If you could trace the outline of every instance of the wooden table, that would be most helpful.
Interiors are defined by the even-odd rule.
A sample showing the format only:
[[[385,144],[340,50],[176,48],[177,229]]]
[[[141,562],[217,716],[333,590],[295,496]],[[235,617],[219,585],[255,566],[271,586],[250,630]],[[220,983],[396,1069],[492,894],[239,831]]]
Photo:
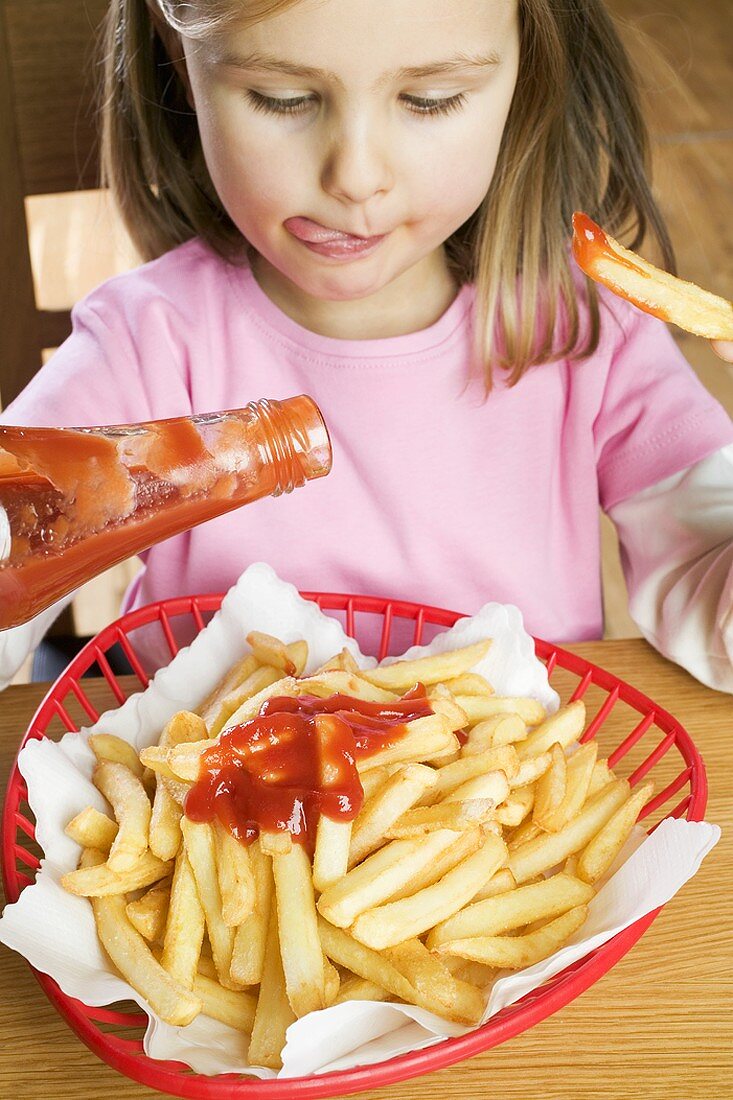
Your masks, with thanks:
[[[733,1095],[733,1016],[730,999],[733,985],[732,915],[733,811],[729,792],[733,770],[733,707],[730,697],[706,689],[637,640],[585,644],[568,647],[628,680],[666,708],[686,726],[705,758],[710,786],[707,819],[723,826],[723,838],[696,876],[668,906],[633,950],[602,980],[559,1013],[507,1043],[446,1070],[363,1095],[378,1100],[430,1100],[438,1095],[453,1100],[489,1096],[527,1100],[592,1100],[597,1097],[640,1100],[714,1100]],[[46,999],[23,959],[0,945],[0,1096],[39,1100],[96,1100],[109,1094],[120,1100],[155,1096],[153,1092],[122,1077],[97,1059],[73,1034]],[[22,733],[45,689],[44,684],[9,688],[0,698],[0,771],[4,787]]]

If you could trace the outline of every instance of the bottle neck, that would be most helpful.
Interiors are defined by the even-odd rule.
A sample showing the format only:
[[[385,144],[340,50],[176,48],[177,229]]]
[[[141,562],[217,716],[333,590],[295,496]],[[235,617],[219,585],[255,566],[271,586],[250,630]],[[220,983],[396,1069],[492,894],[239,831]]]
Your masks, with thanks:
[[[276,485],[272,495],[277,496],[301,486],[308,480],[324,476],[330,471],[332,459],[330,441],[326,425],[316,404],[307,396],[301,395],[284,401],[264,399],[250,404],[246,407],[256,417],[261,429],[261,439],[267,461],[273,472]]]

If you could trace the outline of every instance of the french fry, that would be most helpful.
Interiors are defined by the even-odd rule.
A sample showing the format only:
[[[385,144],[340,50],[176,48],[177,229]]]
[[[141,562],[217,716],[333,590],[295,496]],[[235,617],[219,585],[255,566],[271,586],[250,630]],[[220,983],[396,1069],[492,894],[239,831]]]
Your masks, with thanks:
[[[207,739],[199,741],[166,747],[150,746],[140,752],[140,761],[157,774],[177,781],[183,780],[188,783],[194,783],[199,777],[202,752],[216,744],[216,740]]]
[[[251,1065],[279,1069],[282,1065],[281,1052],[285,1044],[286,1029],[297,1019],[288,1000],[278,937],[278,919],[274,908],[269,916],[264,960],[259,992],[250,1041],[248,1059]]]
[[[262,692],[268,690],[283,681],[283,670],[266,665],[257,668],[235,689],[221,702],[218,712],[211,719],[208,725],[210,736],[216,737],[225,729],[245,720],[240,715],[243,707],[253,698],[259,698]]]
[[[250,653],[242,658],[227,671],[213,690],[197,708],[197,712],[202,718],[208,729],[217,724],[220,730],[223,720],[221,711],[226,708],[226,701],[231,695],[258,667],[258,662],[255,656]],[[226,717],[234,711],[230,710]]]
[[[262,851],[259,839],[250,844],[249,850],[250,862],[255,885],[255,904],[253,910],[242,924],[236,929],[230,972],[231,978],[236,982],[246,986],[258,984],[261,979],[265,953],[267,931],[272,902],[273,887],[272,860]]]
[[[364,796],[364,804],[366,804],[396,771],[401,771],[402,765],[391,767],[387,764],[361,773],[359,777]]]
[[[540,873],[563,862],[567,857],[583,848],[628,797],[629,787],[627,780],[617,779],[603,788],[584,807],[580,813],[557,832],[545,834],[531,840],[509,853],[508,865],[519,885]]]
[[[157,783],[158,779],[162,785],[174,801],[183,809],[185,806],[187,795],[191,788],[190,784],[181,782],[180,780],[174,779],[160,773],[153,773]]]
[[[231,986],[230,968],[233,948],[234,932],[224,921],[222,911],[222,902],[216,866],[214,837],[212,825],[204,822],[195,822],[185,816],[181,822],[185,850],[190,863],[204,915],[213,957],[221,984],[227,987]]]
[[[525,739],[528,734],[527,724],[519,714],[500,712],[473,725],[468,733],[468,740],[463,749],[463,755],[473,755],[473,749],[469,750],[469,746],[476,746],[476,751],[482,751],[483,746],[497,748],[516,743]]]
[[[288,831],[284,830],[270,830],[260,829],[259,838],[260,845],[262,852],[269,856],[285,855],[289,853],[293,847],[292,834]]]
[[[354,674],[359,674],[360,670],[350,651],[345,646],[339,653],[323,664],[315,671],[314,675],[318,676],[324,672],[334,670],[339,670],[348,672]]]
[[[443,1012],[476,1024],[484,1012],[484,999],[479,989],[454,976],[443,964],[441,960],[430,952],[418,939],[410,939],[390,948],[385,952],[388,959],[396,968],[407,977],[413,987],[425,996],[433,997],[443,1005]]]
[[[443,686],[453,695],[461,694],[470,695],[489,696],[494,694],[494,690],[492,686],[485,677],[475,673],[464,673],[460,675],[443,682]]]
[[[185,988],[192,990],[199,963],[205,928],[205,918],[194,875],[186,850],[182,848],[178,853],[172,883],[161,958],[161,964],[168,973]]]
[[[582,700],[577,700],[560,709],[537,726],[517,748],[520,759],[524,760],[541,755],[549,750],[553,743],[559,743],[563,749],[579,738],[585,726],[586,708]]]
[[[477,723],[468,730],[465,743],[461,747],[460,754],[461,758],[480,756],[493,751],[497,753],[502,749],[513,749],[514,742],[508,741],[502,744],[495,743],[498,728],[506,722],[513,726],[515,720],[514,716],[507,715]],[[506,754],[504,758],[511,761],[511,766],[515,772],[519,765],[518,757],[515,749],[512,754]],[[516,715],[516,724],[525,732],[521,735],[526,737],[526,726]],[[518,736],[516,740],[522,739]]]
[[[627,800],[602,827],[579,855],[577,866],[577,876],[589,883],[595,882],[603,876],[610,867],[631,833],[639,814],[653,792],[654,786],[653,781],[648,781],[631,794]]]
[[[172,744],[179,744],[195,742],[211,736],[205,721],[201,716],[192,711],[180,710],[173,715],[164,729],[161,739],[161,743]]]
[[[352,825],[351,821],[332,819],[321,811],[316,828],[316,838],[312,872],[313,884],[316,890],[320,892],[343,877],[347,870]],[[319,764],[320,780],[323,789],[328,790],[338,779],[338,772],[328,760],[328,746],[335,718],[330,715],[318,715],[314,717],[315,735],[318,740],[320,760]]]
[[[264,702],[273,697],[296,697],[303,692],[302,684],[305,682],[294,677],[285,676],[270,683],[254,694],[247,697],[227,718],[223,728],[227,728],[244,723],[258,714]]]
[[[360,669],[357,673],[352,673],[341,670],[331,670],[300,680],[301,691],[305,694],[310,694],[323,698],[327,698],[335,694],[342,694],[366,701],[387,703],[392,702],[399,698],[398,694],[373,685],[366,679]]]
[[[387,829],[387,837],[392,838],[418,837],[440,829],[448,829],[460,832],[488,822],[494,813],[496,807],[492,799],[479,798],[415,808],[407,811]]]
[[[453,696],[439,692],[436,686],[428,694],[428,702],[435,715],[443,718],[448,728],[453,732],[464,729],[468,723],[467,715]]]
[[[150,821],[149,842],[151,851],[160,859],[171,859],[175,857],[180,846],[181,837],[180,822],[182,809],[157,776],[157,780]]]
[[[201,1010],[202,1014],[222,1022],[235,1029],[250,1033],[253,1027],[256,1009],[257,999],[252,993],[225,988],[216,980],[197,972],[194,978],[193,993],[201,1002],[202,1006]]]
[[[171,885],[170,880],[163,880],[155,885],[138,899],[128,902],[126,909],[128,918],[137,931],[149,942],[156,942],[162,935],[165,928],[169,904]]]
[[[181,842],[181,834],[180,821],[182,810],[181,806],[163,781],[163,777],[156,775],[156,786],[151,814],[149,842],[151,850],[161,859],[171,859],[176,856]],[[163,731],[160,740],[161,746],[190,742],[207,737],[208,731],[202,718],[192,712],[182,711],[173,716]]]
[[[586,797],[586,801],[591,798],[603,787],[614,780],[614,775],[608,765],[607,759],[597,760],[591,775],[591,779]]]
[[[290,853],[273,857],[273,870],[280,949],[288,999],[294,1012],[298,1017],[325,1007],[325,995],[323,955],[318,935],[314,892],[309,859],[301,844],[294,844]]]
[[[375,686],[402,693],[410,689],[417,681],[427,685],[441,682],[467,672],[484,658],[492,642],[488,640],[464,648],[413,660],[401,660],[369,670],[360,672],[362,676]]]
[[[519,766],[516,751],[512,745],[498,748],[490,748],[480,755],[463,756],[459,759],[438,769],[436,773],[435,785],[427,790],[422,802],[441,800],[454,792],[465,783],[474,778],[491,772],[502,771],[508,780],[515,774]]]
[[[541,835],[545,830],[541,829],[534,821],[531,816],[527,816],[520,825],[512,829],[507,838],[508,849],[512,851],[531,840]]]
[[[481,888],[474,897],[474,903],[494,896],[500,894],[505,893],[516,888],[516,882],[512,873],[508,867],[503,867],[498,870]]]
[[[674,324],[686,331],[714,340],[733,340],[733,303],[662,270],[623,246],[581,211],[573,213],[573,254],[580,268],[590,277],[644,311]]]
[[[473,985],[482,990],[486,990],[495,981],[498,971],[494,968],[478,962],[462,959],[456,956],[446,954],[441,956],[441,960],[444,966],[458,979]]]
[[[416,719],[406,724],[407,733],[393,744],[357,761],[357,767],[360,774],[376,767],[399,762],[419,762],[431,758],[435,753],[447,749],[451,751],[459,747],[458,742],[453,733],[446,725],[444,718],[439,714]]]
[[[249,847],[235,838],[220,821],[214,821],[213,826],[217,873],[222,903],[222,917],[226,925],[233,927],[240,925],[251,913],[255,904],[255,884],[249,856]]]
[[[441,853],[420,871],[411,876],[405,885],[390,895],[389,900],[394,901],[411,896],[421,890],[438,882],[446,874],[481,846],[489,825],[472,827],[462,832],[453,834],[455,838]]]
[[[317,903],[318,910],[329,922],[340,927],[349,927],[361,912],[380,904],[406,885],[446,850],[456,840],[456,833],[449,830],[442,830],[420,838],[392,841],[355,867],[340,881],[323,892]]]
[[[387,830],[402,814],[416,803],[424,792],[430,791],[435,787],[438,772],[422,764],[409,764],[391,776],[386,776],[371,798],[367,798],[353,825],[348,856],[349,869],[385,843]],[[364,773],[364,781],[378,770]]]
[[[322,813],[319,818],[316,830],[316,840],[313,863],[313,884],[319,893],[341,879],[347,871],[352,829],[352,822],[332,819]]]
[[[118,824],[118,831],[109,852],[108,865],[113,872],[124,872],[134,867],[138,858],[147,850],[151,809],[150,801],[140,779],[132,773],[125,764],[104,761],[95,767],[92,778],[95,785],[111,805]]]
[[[536,725],[545,719],[545,708],[536,700],[531,698],[494,696],[486,697],[463,695],[456,696],[456,702],[466,714],[469,724],[473,725],[498,715],[518,715],[526,725]]]
[[[247,642],[251,646],[254,656],[261,665],[271,666],[289,676],[300,676],[304,670],[308,654],[308,647],[304,640],[287,645],[277,638],[269,634],[257,631],[251,631],[246,637]]]
[[[509,787],[506,775],[503,770],[497,770],[478,775],[462,783],[443,798],[443,802],[451,802],[477,798],[490,798],[497,807],[505,801],[509,794]]]
[[[427,989],[417,990],[410,982],[384,955],[363,945],[342,929],[335,927],[319,916],[318,927],[324,952],[334,962],[347,968],[360,977],[381,987],[391,995],[409,1004],[414,1004],[460,1023],[476,1023],[474,1019],[461,1018],[457,1013],[459,1005],[450,1009]]]
[[[346,981],[342,981],[339,991],[334,1003],[339,1004],[354,1000],[384,1001],[390,999],[390,993],[377,984],[360,977],[354,976]]]
[[[118,825],[111,818],[92,807],[88,807],[73,818],[66,827],[65,833],[83,848],[92,848],[107,854],[118,832]]]
[[[98,935],[101,943],[117,970],[149,1004],[159,1017],[173,1026],[187,1026],[199,1013],[202,1006],[198,998],[175,982],[156,960],[144,939],[131,924],[126,913],[126,903],[122,896],[93,897],[91,902]],[[93,872],[102,866],[103,855],[96,850],[84,850],[80,870]]]
[[[326,956],[322,952],[324,972],[325,1007],[328,1007],[336,1002],[340,988],[341,982],[340,974],[335,966],[333,966]]]
[[[143,854],[132,869],[122,872],[115,872],[104,862],[98,865],[81,867],[62,876],[61,886],[73,895],[90,897],[120,895],[147,887],[173,872],[173,862],[160,861],[148,851]]]
[[[562,801],[555,810],[543,814],[541,825],[545,831],[557,831],[578,814],[587,799],[598,750],[597,743],[593,740],[581,746],[572,756],[567,759],[566,772],[566,792]],[[535,804],[535,822],[537,808]]]
[[[565,754],[560,744],[556,742],[551,746],[550,753],[551,763],[548,769],[543,772],[536,784],[534,803],[532,813],[534,822],[542,828],[546,828],[546,820],[551,820],[565,799],[567,788],[567,764]]]
[[[532,757],[519,763],[519,759],[517,756],[517,766],[513,775],[506,775],[510,782],[510,788],[523,787],[536,782],[547,772],[552,762],[551,754],[547,752],[536,757]]]
[[[436,752],[427,757],[424,762],[438,768],[456,762],[460,757],[460,743],[458,739],[454,739],[451,744]]]
[[[592,887],[576,878],[561,873],[535,884],[526,885],[469,905],[456,914],[433,927],[427,938],[427,947],[434,950],[444,943],[476,936],[494,936],[509,932],[541,919],[546,921],[575,907],[589,902],[595,893]]]
[[[288,644],[286,647],[288,658],[294,666],[294,674],[297,678],[303,675],[308,661],[308,643],[304,640],[298,640]]]
[[[126,766],[137,778],[142,780],[143,774],[143,767],[132,744],[115,735],[107,734],[94,734],[89,737],[88,743],[99,763],[107,762],[120,764]]]
[[[551,955],[563,945],[585,921],[588,910],[586,905],[580,905],[568,911],[542,927],[527,935],[511,936],[478,936],[450,941],[440,945],[437,949],[439,953],[446,952],[490,966],[505,969],[522,969]]]
[[[318,917],[318,929],[323,951],[328,958],[338,965],[346,967],[361,979],[371,982],[388,992],[388,994],[409,1002],[413,989],[409,982],[384,955],[371,950],[357,941],[347,932],[332,925],[321,916]]]
[[[439,922],[454,914],[472,899],[476,893],[507,860],[506,844],[498,837],[489,833],[480,848],[450,871],[437,883],[409,897],[368,910],[357,917],[351,930],[357,940],[375,949],[396,945],[406,939],[419,936]]]

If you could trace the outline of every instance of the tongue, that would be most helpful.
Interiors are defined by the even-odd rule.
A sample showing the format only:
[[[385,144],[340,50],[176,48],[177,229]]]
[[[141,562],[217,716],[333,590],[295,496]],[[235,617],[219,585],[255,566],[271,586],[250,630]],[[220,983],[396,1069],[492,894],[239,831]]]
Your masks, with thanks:
[[[287,220],[284,224],[294,235],[303,240],[316,243],[323,242],[355,239],[348,234],[335,230],[325,228],[306,218],[295,217]]]

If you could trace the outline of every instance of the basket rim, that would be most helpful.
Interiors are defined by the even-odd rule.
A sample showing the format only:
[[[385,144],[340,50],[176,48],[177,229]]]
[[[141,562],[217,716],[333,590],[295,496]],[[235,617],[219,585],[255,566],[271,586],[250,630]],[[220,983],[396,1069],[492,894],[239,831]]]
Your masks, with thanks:
[[[237,1074],[200,1075],[182,1063],[161,1061],[131,1050],[137,1044],[104,1033],[87,1013],[96,1010],[63,993],[54,979],[28,964],[48,998],[81,1040],[108,1065],[139,1083],[183,1097],[259,1100],[288,1100],[296,1091],[299,1096],[327,1097],[376,1088],[443,1068],[502,1043],[545,1019],[585,991],[618,962],[651,925],[663,906],[648,914],[530,994],[506,1008],[485,1023],[461,1036],[440,1040],[428,1047],[364,1066],[301,1077],[262,1080]],[[18,872],[14,855],[16,815],[22,781],[17,758],[29,740],[44,737],[54,702],[62,687],[78,677],[126,631],[159,620],[167,637],[169,617],[192,612],[200,629],[204,626],[201,613],[218,610],[225,593],[212,593],[194,596],[176,597],[150,603],[120,616],[91,639],[52,684],[36,710],[19,745],[8,779],[2,823],[2,872],[7,902],[12,904],[32,881]],[[684,816],[691,821],[702,820],[707,802],[707,779],[702,758],[690,735],[674,717],[639,690],[608,671],[556,644],[533,638],[537,656],[607,690],[651,718],[651,723],[674,738],[674,743],[689,768],[690,797]],[[347,612],[347,632],[352,633],[355,612],[369,612],[450,627],[465,615],[434,606],[404,600],[330,592],[302,591],[300,595],[317,603],[322,610],[339,610]]]

